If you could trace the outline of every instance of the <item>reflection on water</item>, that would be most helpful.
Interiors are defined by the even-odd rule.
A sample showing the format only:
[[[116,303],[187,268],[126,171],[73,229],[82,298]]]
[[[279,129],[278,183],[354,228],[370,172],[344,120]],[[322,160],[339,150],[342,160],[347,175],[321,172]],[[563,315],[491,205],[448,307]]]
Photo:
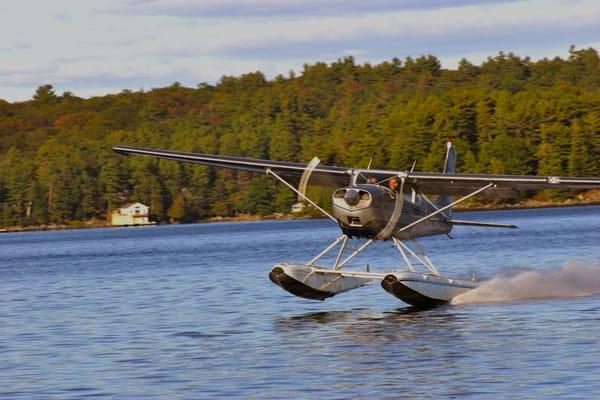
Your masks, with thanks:
[[[375,312],[368,309],[358,309],[337,311],[312,312],[305,314],[281,318],[276,321],[275,330],[284,334],[291,331],[294,335],[305,330],[313,331],[320,328],[319,325],[327,325],[327,329],[336,331],[335,338],[339,339],[343,338],[361,341],[371,335],[383,335],[391,340],[402,339],[408,339],[407,335],[420,336],[436,329],[441,330],[451,329],[452,320],[457,317],[448,311],[449,306],[432,307],[428,309],[410,306],[389,311]]]
[[[276,321],[275,330],[284,337],[289,334],[295,336],[317,331],[321,332],[328,332],[327,340],[346,341],[350,343],[375,343],[419,340],[427,337],[447,341],[449,332],[453,335],[457,330],[455,324],[460,321],[460,317],[449,311],[447,305],[433,309],[427,310],[410,307],[388,311],[374,312],[367,309],[359,309],[344,311],[337,311],[310,313],[302,315],[282,318]],[[374,337],[380,340],[373,341]]]
[[[305,261],[340,233],[327,221],[308,221],[197,225],[14,234],[0,235],[0,399],[154,398],[335,399],[364,398],[443,398],[464,396],[480,398],[541,398],[572,397],[593,398],[600,389],[596,374],[600,367],[600,309],[597,297],[490,304],[468,304],[427,309],[408,307],[373,284],[319,303],[295,298],[269,282],[267,272],[278,261]],[[510,269],[551,271],[575,258],[597,263],[600,238],[600,207],[567,209],[474,213],[467,218],[517,223],[519,231],[464,228],[454,231],[455,241],[440,237],[423,240],[431,258],[450,276],[465,276],[473,269],[481,276],[493,276]],[[368,262],[374,270],[393,265],[394,249],[383,244],[366,259],[356,259],[360,266]]]
[[[468,360],[469,338],[461,333],[466,320],[446,306],[427,310],[410,307],[376,312],[366,309],[310,313],[277,319],[275,330],[281,334],[280,341],[293,349],[300,341],[305,345],[303,352],[307,358],[334,368],[340,380],[335,386],[337,390],[350,392],[360,387],[366,393],[390,398],[405,397],[421,397],[437,393],[472,394],[479,392],[457,382],[450,388],[439,391],[439,381],[450,383],[457,371],[465,370],[464,360]],[[369,381],[377,376],[377,385]]]

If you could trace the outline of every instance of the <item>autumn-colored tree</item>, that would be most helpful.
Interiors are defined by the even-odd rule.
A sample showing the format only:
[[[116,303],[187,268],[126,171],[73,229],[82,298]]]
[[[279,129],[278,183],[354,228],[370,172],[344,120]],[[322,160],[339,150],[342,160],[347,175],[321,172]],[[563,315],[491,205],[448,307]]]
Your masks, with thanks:
[[[533,60],[510,53],[499,53],[478,65],[463,59],[456,70],[444,69],[436,57],[429,55],[388,60],[377,64],[360,64],[351,56],[328,63],[306,64],[301,70],[269,80],[259,71],[237,77],[225,76],[215,85],[203,83],[192,89],[178,83],[144,92],[127,90],[117,94],[83,99],[68,91],[58,97],[51,84],[40,85],[30,101],[12,103],[0,100],[0,226],[66,223],[77,219],[106,218],[108,211],[126,202],[140,201],[150,206],[156,220],[196,221],[218,215],[229,216],[246,212],[257,213],[288,212],[296,197],[293,193],[261,176],[169,161],[116,155],[110,150],[113,145],[125,145],[305,162],[317,156],[326,164],[395,169],[410,169],[414,161],[416,170],[440,171],[443,166],[446,139],[451,136],[459,153],[458,166],[461,172],[561,175],[570,174],[600,176],[600,59],[597,50],[570,48],[568,58]],[[331,201],[329,190],[309,187],[309,193],[325,207]],[[560,193],[554,198],[563,198],[573,193]]]

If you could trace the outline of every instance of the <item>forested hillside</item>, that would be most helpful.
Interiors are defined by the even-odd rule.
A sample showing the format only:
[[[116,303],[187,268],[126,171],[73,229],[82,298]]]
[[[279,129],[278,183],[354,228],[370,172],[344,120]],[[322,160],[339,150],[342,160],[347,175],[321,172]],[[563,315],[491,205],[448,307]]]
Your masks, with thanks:
[[[477,66],[463,59],[457,70],[444,70],[433,55],[359,66],[349,57],[330,64],[305,65],[304,70],[267,81],[260,71],[237,77],[223,77],[217,85],[201,84],[194,89],[178,85],[142,92],[124,91],[118,94],[82,99],[70,93],[56,94],[50,85],[40,86],[31,101],[10,103],[0,100],[0,226],[33,225],[105,218],[108,210],[128,201],[140,201],[149,205],[157,220],[193,221],[216,215],[228,216],[243,213],[287,212],[295,196],[264,177],[140,157],[123,157],[110,152],[113,145],[127,145],[294,161],[307,161],[317,155],[323,163],[365,167],[372,156],[373,167],[406,169],[416,160],[416,169],[436,171],[442,167],[446,137],[453,136],[459,155],[459,172],[474,172],[600,176],[600,61],[596,49],[570,50],[569,58],[535,61],[502,52]]]

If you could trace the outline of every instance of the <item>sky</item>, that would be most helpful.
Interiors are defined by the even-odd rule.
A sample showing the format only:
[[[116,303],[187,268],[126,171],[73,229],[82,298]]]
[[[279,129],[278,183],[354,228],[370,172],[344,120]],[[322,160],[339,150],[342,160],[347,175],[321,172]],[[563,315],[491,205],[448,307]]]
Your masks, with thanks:
[[[203,82],[216,83],[222,75],[237,75],[260,70],[269,78],[294,70],[300,73],[304,64],[319,61],[331,62],[348,55],[353,55],[358,62],[378,63],[385,60],[430,54],[437,56],[445,68],[455,68],[462,57],[478,64],[502,50],[535,59],[568,55],[569,46],[600,48],[600,0],[518,0],[508,1],[486,0],[112,0],[0,0],[0,100],[21,101],[30,99],[39,85],[52,84],[58,94],[68,91],[83,97],[168,86],[176,81],[192,88]]]

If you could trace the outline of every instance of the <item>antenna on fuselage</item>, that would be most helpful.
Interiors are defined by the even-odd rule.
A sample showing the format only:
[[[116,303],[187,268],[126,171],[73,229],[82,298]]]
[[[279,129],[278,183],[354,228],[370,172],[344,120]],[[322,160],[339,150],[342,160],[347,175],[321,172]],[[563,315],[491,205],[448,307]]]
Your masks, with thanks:
[[[410,171],[410,172],[414,172],[414,170],[416,166],[417,160],[415,159],[412,164]]]

